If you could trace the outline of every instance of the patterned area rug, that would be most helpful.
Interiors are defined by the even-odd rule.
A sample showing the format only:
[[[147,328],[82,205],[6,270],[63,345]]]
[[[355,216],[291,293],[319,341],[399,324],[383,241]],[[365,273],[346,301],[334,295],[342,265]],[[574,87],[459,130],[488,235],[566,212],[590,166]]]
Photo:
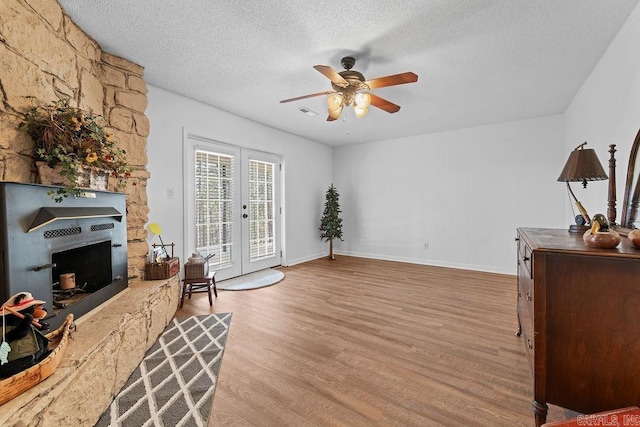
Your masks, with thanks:
[[[284,279],[285,275],[283,272],[273,269],[265,269],[253,273],[222,281],[216,283],[216,288],[223,290],[243,290],[254,289],[273,285]]]
[[[114,426],[128,427],[135,426],[206,426],[224,350],[232,314],[228,313],[215,314],[175,319],[168,326],[145,356],[143,360],[97,423],[95,427]]]

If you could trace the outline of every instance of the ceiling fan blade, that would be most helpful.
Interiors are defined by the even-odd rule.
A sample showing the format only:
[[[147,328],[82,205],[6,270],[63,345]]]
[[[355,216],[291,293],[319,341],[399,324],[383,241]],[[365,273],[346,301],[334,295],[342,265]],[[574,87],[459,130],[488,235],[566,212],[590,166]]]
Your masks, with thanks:
[[[329,66],[321,65],[315,65],[313,68],[315,69],[331,80],[335,84],[339,86],[347,86],[348,82],[337,72]]]
[[[397,85],[416,82],[418,80],[418,76],[412,72],[407,72],[399,74],[393,75],[378,78],[366,81],[365,82],[369,87],[370,89],[374,89],[384,87]]]
[[[390,113],[394,113],[400,110],[401,107],[389,101],[374,94],[370,93],[371,99],[371,105],[381,109]]]
[[[297,97],[283,100],[280,101],[280,103],[286,103],[290,102],[304,99],[323,95],[328,95],[336,92],[334,91],[323,91],[325,92],[320,92]]]

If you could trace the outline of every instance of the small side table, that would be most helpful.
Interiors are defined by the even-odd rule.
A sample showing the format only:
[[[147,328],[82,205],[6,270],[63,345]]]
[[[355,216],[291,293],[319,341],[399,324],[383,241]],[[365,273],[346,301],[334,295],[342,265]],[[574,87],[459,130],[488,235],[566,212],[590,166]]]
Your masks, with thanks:
[[[185,296],[188,292],[188,298],[191,299],[191,294],[196,293],[207,292],[209,300],[210,306],[213,306],[212,289],[215,296],[217,299],[217,292],[215,280],[215,271],[211,271],[206,277],[200,278],[183,279],[183,284],[180,304],[180,308],[183,307]]]

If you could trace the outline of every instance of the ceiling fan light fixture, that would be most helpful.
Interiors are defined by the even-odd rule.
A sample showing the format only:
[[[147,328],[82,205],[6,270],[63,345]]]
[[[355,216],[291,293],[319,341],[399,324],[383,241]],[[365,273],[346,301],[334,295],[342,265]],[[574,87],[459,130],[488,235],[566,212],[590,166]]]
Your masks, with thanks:
[[[334,119],[338,119],[340,117],[343,107],[344,106],[340,105],[338,107],[333,109],[331,108],[328,109],[328,113],[330,117]]]
[[[338,119],[344,107],[353,107],[357,118],[364,117],[367,113],[370,105],[389,113],[397,113],[401,107],[377,95],[372,95],[369,90],[415,82],[419,79],[415,73],[407,72],[366,80],[363,74],[351,69],[355,64],[355,57],[344,57],[341,62],[346,71],[337,72],[328,65],[316,65],[312,67],[328,78],[331,82],[332,91],[319,92],[283,100],[279,103],[285,103],[323,95],[327,95],[327,102],[329,115],[326,121],[334,121]]]
[[[339,93],[335,93],[330,95],[327,97],[327,103],[329,110],[335,110],[341,107],[342,105],[343,99],[341,94]]]
[[[355,105],[354,108],[354,113],[355,111],[356,118],[361,118],[365,116],[368,112],[368,107],[361,107],[357,105]]]
[[[333,93],[327,97],[328,112],[330,116],[335,119],[339,118],[343,107],[343,103],[344,99],[341,93]]]
[[[355,95],[355,105],[361,109],[367,109],[371,102],[371,95],[367,92],[360,92]]]

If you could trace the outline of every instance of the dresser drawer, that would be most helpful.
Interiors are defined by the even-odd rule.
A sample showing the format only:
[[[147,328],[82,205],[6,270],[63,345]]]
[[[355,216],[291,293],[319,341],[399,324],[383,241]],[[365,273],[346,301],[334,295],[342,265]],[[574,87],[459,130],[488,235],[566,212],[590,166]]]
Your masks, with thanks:
[[[533,377],[535,373],[535,367],[534,363],[535,359],[535,346],[533,334],[532,329],[528,335],[523,329],[522,337],[526,352],[529,363],[530,371]]]
[[[522,298],[518,306],[523,329],[532,332],[533,330],[533,306],[532,302],[526,300],[526,294],[523,293]]]
[[[517,263],[518,261],[518,266],[522,266],[526,269],[528,277],[531,278],[533,277],[532,272],[532,251],[530,247],[526,244],[522,238],[518,238],[518,256]]]
[[[518,267],[518,297],[517,306],[522,330],[531,338],[533,338],[533,305],[534,301],[533,286],[533,280],[528,276],[528,272],[525,267],[522,265]]]
[[[517,307],[522,335],[523,343],[525,347],[532,374],[533,374],[535,349],[534,332],[534,301],[532,267],[532,252],[530,248],[521,237],[518,238],[517,261]]]

